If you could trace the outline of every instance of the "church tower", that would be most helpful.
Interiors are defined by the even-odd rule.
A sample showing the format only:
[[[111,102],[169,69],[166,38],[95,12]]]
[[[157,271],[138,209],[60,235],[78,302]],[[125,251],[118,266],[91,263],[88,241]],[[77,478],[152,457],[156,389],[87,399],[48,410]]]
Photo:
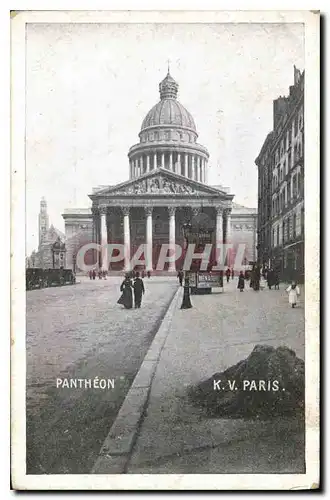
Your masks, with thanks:
[[[40,202],[39,223],[39,248],[41,247],[45,240],[46,235],[49,228],[49,218],[47,212],[47,203],[44,197],[43,196]]]

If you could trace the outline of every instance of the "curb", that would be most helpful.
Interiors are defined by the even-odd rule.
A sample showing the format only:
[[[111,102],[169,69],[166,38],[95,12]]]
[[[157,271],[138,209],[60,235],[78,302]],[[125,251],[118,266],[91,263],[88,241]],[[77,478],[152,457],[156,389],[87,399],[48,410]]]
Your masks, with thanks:
[[[119,474],[124,473],[134,445],[136,441],[144,412],[148,402],[151,386],[161,353],[171,326],[174,311],[177,305],[182,288],[179,287],[173,298],[157,332],[151,344],[129,391],[126,396],[115,420],[102,446],[97,459],[91,471],[91,474]]]

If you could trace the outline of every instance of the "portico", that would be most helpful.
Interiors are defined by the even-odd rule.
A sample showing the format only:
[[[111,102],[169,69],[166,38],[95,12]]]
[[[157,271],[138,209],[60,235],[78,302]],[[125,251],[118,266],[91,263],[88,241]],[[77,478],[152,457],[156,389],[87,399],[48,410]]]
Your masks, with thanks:
[[[215,233],[213,244],[228,242],[230,235],[230,216],[231,204],[233,196],[201,183],[193,180],[188,181],[180,175],[165,169],[159,168],[139,178],[116,186],[107,188],[90,195],[93,201],[93,212],[95,242],[101,244],[122,243],[125,250],[124,265],[124,270],[130,270],[130,261],[140,244],[145,244],[145,255],[146,269],[151,271],[155,268],[159,246],[167,243],[169,251],[168,256],[173,255],[168,264],[168,271],[175,272],[180,262],[175,263],[174,249],[176,245],[183,246],[183,235],[182,228],[184,223],[189,222],[194,226],[203,226]],[[102,266],[101,255],[99,265]]]

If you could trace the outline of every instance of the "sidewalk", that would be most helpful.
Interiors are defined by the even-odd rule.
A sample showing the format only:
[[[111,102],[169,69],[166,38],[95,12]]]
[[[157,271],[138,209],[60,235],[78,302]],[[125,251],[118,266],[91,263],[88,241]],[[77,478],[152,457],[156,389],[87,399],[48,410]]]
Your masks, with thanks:
[[[148,400],[142,422],[140,419],[137,437],[125,463],[124,471],[130,473],[304,473],[304,432],[303,423],[293,418],[285,418],[263,421],[236,419],[210,418],[201,410],[191,405],[186,398],[187,387],[229,367],[249,355],[256,344],[267,344],[275,347],[285,345],[293,349],[304,360],[304,311],[302,302],[296,309],[290,309],[284,284],[279,291],[268,289],[256,292],[248,288],[242,294],[236,289],[237,283],[237,279],[225,285],[224,293],[192,296],[193,309],[181,310],[182,288],[178,293],[171,308],[171,318],[167,326],[167,336],[161,351],[152,381]]]

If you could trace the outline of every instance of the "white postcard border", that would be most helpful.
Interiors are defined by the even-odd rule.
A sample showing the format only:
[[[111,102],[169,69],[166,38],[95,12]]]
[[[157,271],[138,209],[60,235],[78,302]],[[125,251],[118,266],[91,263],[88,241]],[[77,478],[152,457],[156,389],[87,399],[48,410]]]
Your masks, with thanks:
[[[319,276],[319,197],[320,193],[319,178],[319,115],[319,14],[306,11],[226,11],[179,11],[140,11],[84,12],[30,11],[14,13],[12,17],[11,102],[11,179],[12,183],[11,226],[11,267],[12,279],[11,288],[12,300],[11,333],[12,349],[11,358],[12,402],[11,431],[12,435],[12,479],[14,489],[52,489],[171,490],[277,489],[295,489],[310,488],[319,481]],[[306,474],[256,474],[156,475],[26,475],[25,470],[25,258],[25,234],[23,222],[25,218],[25,28],[26,22],[67,22],[71,23],[130,22],[230,23],[235,22],[274,23],[292,22],[305,23],[305,133],[305,281],[306,299],[305,303],[306,335]]]

